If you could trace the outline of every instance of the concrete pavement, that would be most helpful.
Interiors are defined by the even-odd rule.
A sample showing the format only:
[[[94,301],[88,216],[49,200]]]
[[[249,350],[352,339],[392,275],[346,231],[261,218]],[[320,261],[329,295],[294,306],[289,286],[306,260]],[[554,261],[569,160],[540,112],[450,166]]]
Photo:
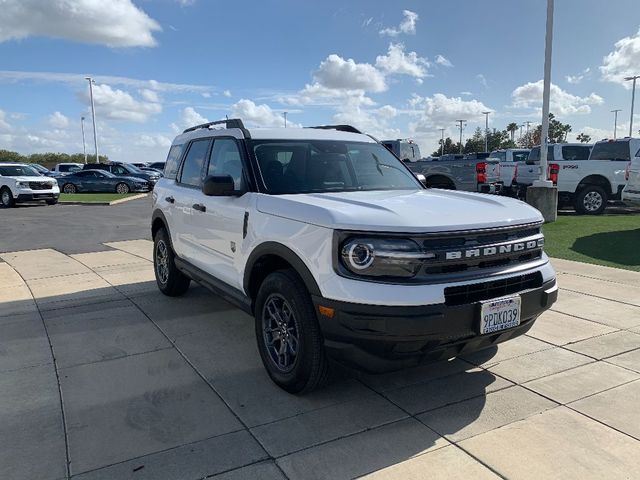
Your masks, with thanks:
[[[292,396],[275,387],[264,372],[255,344],[252,318],[196,285],[182,298],[167,298],[158,293],[153,277],[149,240],[111,241],[92,251],[68,254],[49,248],[0,254],[0,313],[0,479],[196,479],[206,477],[225,479],[390,478],[640,478],[640,418],[636,400],[640,394],[640,274],[560,260],[555,261],[561,290],[557,304],[540,318],[529,334],[494,349],[458,359],[380,376],[335,372],[329,387],[302,397]]]

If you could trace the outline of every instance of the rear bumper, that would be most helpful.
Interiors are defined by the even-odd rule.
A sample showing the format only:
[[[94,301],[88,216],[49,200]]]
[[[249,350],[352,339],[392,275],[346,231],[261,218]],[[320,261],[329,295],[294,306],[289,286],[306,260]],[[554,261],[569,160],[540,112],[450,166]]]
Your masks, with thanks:
[[[424,362],[450,358],[489,347],[526,333],[540,314],[549,308],[557,300],[557,285],[554,279],[543,283],[540,287],[519,292],[522,298],[521,311],[521,324],[517,327],[490,334],[480,335],[480,302],[454,306],[440,304],[420,306],[389,306],[367,305],[329,300],[319,297],[312,297],[317,311],[320,305],[333,308],[335,312],[333,319],[317,314],[325,340],[325,347],[329,356],[341,363],[370,372],[384,372],[417,365]]]
[[[627,187],[622,192],[622,201],[627,204],[634,206],[640,206],[640,187],[638,187],[631,189]]]
[[[59,193],[47,192],[42,193],[27,193],[29,194],[23,193],[19,194],[15,199],[17,203],[25,202],[47,200],[54,200],[59,198]]]
[[[477,191],[480,193],[486,193],[497,194],[501,193],[501,192],[503,188],[503,184],[500,182],[493,182],[495,183],[478,184],[477,187]]]

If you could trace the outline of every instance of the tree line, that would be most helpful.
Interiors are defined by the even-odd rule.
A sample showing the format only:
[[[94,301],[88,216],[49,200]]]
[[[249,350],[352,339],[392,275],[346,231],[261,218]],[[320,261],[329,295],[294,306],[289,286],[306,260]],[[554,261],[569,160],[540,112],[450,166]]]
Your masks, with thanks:
[[[504,130],[493,129],[489,131],[487,137],[488,151],[511,148],[531,148],[541,144],[541,134],[542,126],[538,125],[533,129],[523,134],[516,139],[516,133],[521,128],[517,123],[513,122],[508,124]],[[568,134],[572,129],[571,125],[563,123],[556,119],[553,113],[549,113],[549,143],[565,143]],[[485,152],[485,134],[484,129],[477,127],[472,136],[466,139],[462,149],[463,153]],[[460,142],[454,142],[449,136],[444,141],[444,148],[442,149],[443,139],[438,141],[439,147],[431,155],[435,157],[440,156],[441,152],[445,154],[460,154],[461,147]],[[582,143],[587,143],[591,142],[591,136],[584,133],[577,134],[577,140]]]
[[[0,149],[0,162],[23,163],[35,163],[51,168],[59,163],[84,163],[85,159],[82,153],[69,154],[65,153],[55,153],[51,152],[43,153],[38,153],[27,155],[23,155],[17,152],[8,150]],[[100,155],[99,159],[101,163],[108,162],[108,156]],[[95,162],[95,155],[87,157],[89,162]]]

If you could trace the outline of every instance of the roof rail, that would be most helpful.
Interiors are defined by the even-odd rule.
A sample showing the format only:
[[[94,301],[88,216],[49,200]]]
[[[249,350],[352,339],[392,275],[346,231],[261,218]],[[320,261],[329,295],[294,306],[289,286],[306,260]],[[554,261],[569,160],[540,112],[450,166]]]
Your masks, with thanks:
[[[207,129],[213,125],[225,124],[225,128],[238,128],[244,131],[246,131],[243,123],[241,119],[226,119],[224,120],[214,121],[198,125],[185,129],[182,133],[187,133],[188,132],[207,128]]]
[[[362,134],[363,132],[350,125],[343,124],[341,125],[326,125],[306,127],[306,128],[323,129],[328,129],[346,132],[353,133]]]

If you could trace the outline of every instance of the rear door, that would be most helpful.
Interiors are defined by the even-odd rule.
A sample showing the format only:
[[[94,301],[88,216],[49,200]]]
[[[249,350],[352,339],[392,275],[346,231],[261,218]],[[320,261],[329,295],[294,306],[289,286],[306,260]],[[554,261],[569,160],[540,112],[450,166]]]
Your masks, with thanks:
[[[234,287],[242,290],[239,256],[243,254],[242,248],[244,237],[245,222],[248,222],[249,203],[252,197],[252,193],[246,193],[246,163],[241,145],[234,137],[216,137],[205,167],[205,177],[209,175],[230,175],[234,181],[236,194],[228,196],[206,196],[201,192],[194,193],[197,203],[205,207],[192,216],[196,248],[197,252],[194,258],[194,264],[212,274],[217,278]]]
[[[175,252],[182,258],[194,263],[198,256],[198,248],[194,228],[194,217],[201,213],[193,207],[197,204],[201,190],[203,177],[203,168],[212,143],[210,138],[194,140],[190,143],[179,171],[174,186],[169,195],[173,200],[172,207],[174,211],[173,220],[174,224],[171,228],[172,240]]]

